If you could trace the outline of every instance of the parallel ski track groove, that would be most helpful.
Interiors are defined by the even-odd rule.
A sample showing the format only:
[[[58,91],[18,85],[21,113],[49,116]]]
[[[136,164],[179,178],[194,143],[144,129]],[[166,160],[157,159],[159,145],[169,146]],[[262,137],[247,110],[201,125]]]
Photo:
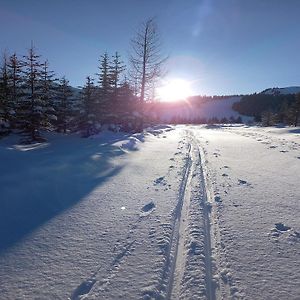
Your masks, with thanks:
[[[166,266],[162,276],[162,283],[166,283],[167,287],[166,292],[167,292],[166,299],[171,299],[172,289],[173,285],[177,251],[179,230],[175,230],[179,228],[179,222],[185,193],[187,186],[188,179],[191,168],[192,163],[191,158],[191,145],[189,145],[188,152],[186,158],[187,160],[184,174],[183,179],[180,186],[179,193],[179,199],[175,211],[175,220],[173,226],[173,228],[170,239],[170,244],[168,252],[166,258]],[[174,253],[174,258],[172,261],[172,250],[175,246]]]
[[[181,186],[180,187],[179,200],[176,209],[176,217],[173,230],[171,239],[170,252],[169,256],[170,258],[172,248],[176,248],[174,250],[174,257],[172,262],[171,260],[170,269],[170,275],[168,284],[167,293],[166,299],[172,299],[172,293],[174,282],[174,277],[176,268],[176,264],[178,252],[179,240],[180,239],[179,234],[181,218],[181,215],[183,204],[187,190],[188,187],[187,184],[191,175],[192,161],[191,155],[192,147],[190,143],[189,145],[187,157],[187,163],[186,167]]]
[[[206,187],[206,181],[203,168],[203,163],[201,159],[201,151],[199,146],[193,135],[190,138],[187,156],[187,162],[182,182],[180,186],[178,203],[175,210],[175,219],[170,239],[170,243],[169,250],[167,254],[167,259],[166,266],[163,276],[162,281],[166,283],[166,299],[172,299],[172,293],[174,282],[174,278],[176,270],[176,261],[178,253],[178,247],[180,238],[179,233],[183,203],[188,188],[187,184],[192,173],[194,163],[192,157],[192,149],[195,148],[198,154],[199,166],[201,169],[200,175],[201,187],[203,193],[203,197],[200,204],[203,208],[204,228],[204,242],[205,264],[205,277],[206,295],[208,300],[216,300],[216,290],[213,281],[212,253],[211,244],[211,236],[210,213],[207,204],[209,200],[207,196]]]
[[[204,242],[205,248],[204,246],[205,256],[205,280],[206,284],[207,296],[209,300],[216,300],[216,294],[215,287],[213,281],[213,275],[212,258],[211,235],[211,219],[208,207],[206,205],[210,203],[207,194],[207,190],[203,167],[203,162],[201,158],[201,151],[198,145],[198,153],[201,171],[200,173],[202,185],[203,194],[203,198],[200,204],[203,206],[204,222],[204,232],[205,230],[204,238]]]

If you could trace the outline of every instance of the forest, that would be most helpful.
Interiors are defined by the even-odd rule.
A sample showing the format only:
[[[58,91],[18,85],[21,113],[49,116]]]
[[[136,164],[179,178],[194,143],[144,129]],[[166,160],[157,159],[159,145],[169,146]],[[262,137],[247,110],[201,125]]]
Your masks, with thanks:
[[[43,59],[32,44],[26,55],[20,56],[15,53],[9,55],[5,52],[0,71],[0,134],[7,134],[13,130],[24,135],[22,142],[27,143],[33,141],[44,141],[41,131],[50,130],[64,133],[81,131],[82,136],[89,136],[100,131],[103,126],[111,126],[113,130],[134,131],[141,131],[147,121],[143,115],[144,102],[152,97],[154,87],[161,74],[166,57],[161,54],[160,42],[154,18],[150,18],[143,23],[131,42],[131,53],[129,59],[130,67],[126,66],[122,60],[121,56],[117,51],[112,55],[106,52],[100,56],[98,63],[98,72],[92,76],[87,76],[84,85],[79,89],[72,87],[66,77],[57,78],[48,61]]]
[[[289,94],[285,95],[281,94],[273,95],[261,93],[257,94],[256,93],[251,95],[246,95],[242,97],[241,101],[237,102],[233,104],[233,109],[244,115],[253,116],[256,122],[261,122],[266,126],[274,125],[278,123],[289,125],[297,126],[299,122],[300,114],[300,94]]]

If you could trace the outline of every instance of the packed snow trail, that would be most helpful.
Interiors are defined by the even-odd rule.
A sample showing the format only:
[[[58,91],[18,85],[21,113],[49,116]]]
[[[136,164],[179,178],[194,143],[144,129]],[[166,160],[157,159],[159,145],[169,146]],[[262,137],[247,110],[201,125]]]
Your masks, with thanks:
[[[209,210],[211,205],[207,200],[205,182],[201,164],[201,160],[199,148],[194,137],[189,132],[189,149],[186,172],[181,190],[177,211],[177,217],[173,229],[175,231],[174,238],[175,247],[171,267],[167,298],[168,299],[215,299],[215,285],[212,274],[211,249],[210,224],[210,215]]]

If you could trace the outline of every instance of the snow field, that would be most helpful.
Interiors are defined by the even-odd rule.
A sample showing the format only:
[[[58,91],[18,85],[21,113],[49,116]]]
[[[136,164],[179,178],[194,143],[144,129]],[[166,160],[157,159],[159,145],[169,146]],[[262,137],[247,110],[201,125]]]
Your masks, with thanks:
[[[215,275],[219,280],[219,287],[216,291],[216,299],[298,299],[300,294],[299,286],[300,280],[297,270],[300,262],[299,239],[300,222],[299,209],[300,190],[298,183],[300,176],[299,158],[300,149],[298,129],[287,128],[263,128],[239,126],[220,126],[213,129],[195,128],[195,133],[203,149],[206,171],[214,198],[212,210],[212,234],[215,245],[212,250],[216,263],[217,271]]]
[[[104,133],[89,139],[82,139],[76,136],[50,135],[48,143],[25,146],[18,146],[13,136],[0,141],[1,168],[0,181],[0,223],[0,278],[2,285],[0,299],[229,299],[299,299],[300,228],[299,217],[300,139],[299,128],[261,128],[236,126],[157,126],[135,135]]]

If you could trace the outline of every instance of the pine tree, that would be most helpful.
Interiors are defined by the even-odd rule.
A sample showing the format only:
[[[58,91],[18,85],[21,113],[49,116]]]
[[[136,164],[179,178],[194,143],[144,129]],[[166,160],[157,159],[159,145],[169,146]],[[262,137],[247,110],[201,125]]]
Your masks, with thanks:
[[[295,95],[295,102],[291,105],[290,114],[292,121],[292,125],[296,127],[298,125],[300,117],[300,93],[299,93]]]
[[[128,82],[126,76],[125,78],[119,89],[118,94],[119,92],[119,108],[122,113],[127,113],[133,111],[134,111],[136,105],[138,100],[138,97],[135,97],[134,94],[133,90]]]
[[[74,107],[72,102],[74,99],[72,98],[73,94],[68,80],[64,77],[60,80],[57,97],[56,98],[57,100],[55,104],[57,119],[56,126],[57,124],[57,130],[60,132],[67,133],[67,131],[71,126],[71,122],[73,118],[74,111],[73,109]]]
[[[10,122],[9,124],[10,118],[9,114],[10,110],[10,100],[9,102],[10,96],[9,82],[8,67],[8,63],[6,54],[4,54],[1,68],[0,81],[0,134],[5,134],[9,132],[10,128]]]
[[[113,59],[110,68],[110,79],[112,87],[112,96],[111,98],[110,109],[112,113],[121,113],[120,106],[120,88],[121,76],[122,74],[125,70],[125,66],[123,62],[122,60],[121,62],[121,57],[117,51],[114,56],[112,56]]]
[[[22,94],[22,90],[21,88],[23,80],[22,73],[22,68],[23,64],[22,63],[18,58],[16,54],[15,52],[14,54],[10,56],[8,65],[9,75],[9,86],[11,91],[10,95],[11,111],[10,117],[11,115],[11,122],[15,128],[17,121],[17,111],[18,105],[21,99]]]
[[[101,57],[99,61],[100,62],[99,71],[100,72],[95,75],[98,75],[99,93],[98,95],[99,99],[98,113],[98,117],[100,121],[104,122],[108,121],[110,110],[109,111],[110,99],[112,90],[111,81],[111,77],[109,73],[109,68],[110,70],[109,63],[109,57],[107,52],[105,52]]]
[[[51,128],[57,119],[54,101],[57,94],[57,90],[58,90],[56,82],[57,82],[57,79],[55,78],[54,71],[49,70],[49,64],[47,59],[42,66],[42,70],[41,75],[42,75],[41,84],[41,99],[43,104],[44,112],[44,119],[43,121],[45,130],[46,129],[51,129]]]
[[[261,118],[262,116],[262,125],[265,126],[270,126],[275,125],[276,121],[277,121],[277,117],[275,113],[270,110],[263,112]]]
[[[82,115],[81,128],[83,131],[83,135],[85,136],[89,136],[94,133],[95,133],[96,127],[96,117],[95,113],[97,104],[96,105],[95,89],[94,80],[89,76],[87,76],[85,85],[82,90],[83,111]]]
[[[21,125],[25,132],[30,133],[30,141],[43,140],[40,136],[40,131],[43,127],[45,116],[45,112],[41,93],[42,87],[41,83],[42,79],[42,68],[43,64],[39,60],[41,55],[37,55],[33,46],[32,45],[28,52],[28,55],[23,56],[24,60],[24,81],[23,86],[24,96],[21,101],[19,107],[19,114],[21,122]]]

